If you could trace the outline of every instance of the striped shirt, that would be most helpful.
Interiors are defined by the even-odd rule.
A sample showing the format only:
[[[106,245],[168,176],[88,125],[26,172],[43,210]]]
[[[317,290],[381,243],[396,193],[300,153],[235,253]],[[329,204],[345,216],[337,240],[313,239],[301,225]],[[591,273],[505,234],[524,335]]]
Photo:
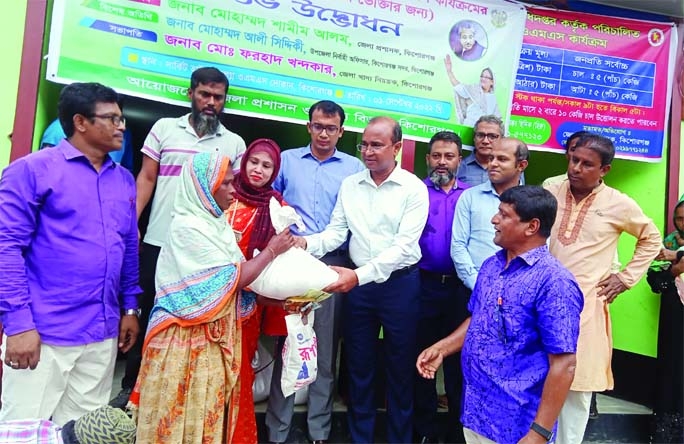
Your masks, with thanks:
[[[162,118],[155,123],[144,142],[141,152],[159,163],[159,170],[154,197],[152,203],[150,217],[144,242],[160,247],[164,244],[171,219],[171,213],[182,165],[192,154],[217,151],[231,158],[234,169],[239,169],[240,161],[246,148],[244,140],[220,124],[216,134],[209,134],[199,138],[188,120],[190,113],[178,118]]]

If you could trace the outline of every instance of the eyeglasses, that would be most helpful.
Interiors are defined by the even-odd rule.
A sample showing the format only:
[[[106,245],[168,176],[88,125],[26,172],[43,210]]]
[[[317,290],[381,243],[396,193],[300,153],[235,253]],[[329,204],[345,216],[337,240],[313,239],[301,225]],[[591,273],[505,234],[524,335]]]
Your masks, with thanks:
[[[312,123],[311,125],[310,123],[310,128],[316,133],[321,133],[324,129],[328,135],[335,135],[340,129],[340,127],[333,125],[323,125],[316,123]]]
[[[493,80],[493,77],[482,75],[481,74],[480,78],[483,79]]]
[[[125,125],[126,123],[126,119],[125,117],[120,115],[112,114],[98,115],[96,114],[91,116],[91,118],[95,118],[108,119],[113,125],[117,127],[121,125],[121,124]]]
[[[359,143],[361,144],[356,145],[357,150],[361,152],[376,152],[390,145],[388,145],[371,143],[370,145],[363,143]]]
[[[492,141],[494,141],[500,138],[501,137],[499,134],[493,133],[476,132],[475,134],[475,138],[479,140],[483,140],[487,138]]]

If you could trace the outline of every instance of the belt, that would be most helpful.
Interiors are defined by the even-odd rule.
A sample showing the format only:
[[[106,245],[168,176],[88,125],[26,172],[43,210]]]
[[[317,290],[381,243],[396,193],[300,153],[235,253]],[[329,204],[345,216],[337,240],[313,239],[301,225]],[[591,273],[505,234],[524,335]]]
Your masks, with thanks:
[[[415,264],[393,271],[388,278],[388,280],[406,275],[418,268]]]
[[[348,254],[348,250],[344,249],[337,249],[327,253],[322,257],[332,257],[347,256]]]
[[[454,279],[458,279],[458,275],[453,273],[451,274],[442,274],[422,269],[420,269],[420,275],[424,278],[441,282],[443,284]]]

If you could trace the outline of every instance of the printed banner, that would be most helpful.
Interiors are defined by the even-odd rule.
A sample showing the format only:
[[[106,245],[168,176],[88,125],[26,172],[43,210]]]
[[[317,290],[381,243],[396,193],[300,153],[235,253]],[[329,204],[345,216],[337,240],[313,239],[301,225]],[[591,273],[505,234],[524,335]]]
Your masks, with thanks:
[[[523,140],[532,147],[549,150],[561,150],[569,135],[580,130],[598,133],[613,140],[617,157],[652,162],[660,161],[662,155],[669,114],[677,37],[674,24],[648,22],[578,13],[530,8],[519,62],[509,128],[510,134]]]
[[[84,0],[80,1],[54,0],[47,79],[62,83],[77,81],[99,81],[123,93],[176,104],[187,104],[187,89],[192,70],[212,64],[227,74],[231,85],[226,105],[227,112],[300,123],[308,120],[308,105],[325,98],[341,103],[348,115],[346,129],[361,130],[372,116],[389,115],[399,121],[407,138],[426,141],[437,131],[448,129],[459,132],[467,142],[472,136],[472,124],[481,114],[496,114],[508,119],[515,75],[527,13],[522,5],[500,0],[474,1],[448,0],[219,0]]]

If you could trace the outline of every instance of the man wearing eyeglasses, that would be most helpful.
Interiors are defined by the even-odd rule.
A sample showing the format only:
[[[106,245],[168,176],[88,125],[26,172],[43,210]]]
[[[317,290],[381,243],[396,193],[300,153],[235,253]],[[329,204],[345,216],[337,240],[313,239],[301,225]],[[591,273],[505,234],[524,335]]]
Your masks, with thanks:
[[[122,147],[120,150],[110,152],[109,155],[114,161],[132,172],[133,172],[133,163],[132,138],[130,131],[127,128],[124,132],[124,137]],[[57,145],[60,141],[66,137],[60,123],[57,117],[45,130],[41,138],[39,149],[43,149]]]
[[[62,425],[106,404],[110,396],[117,351],[128,352],[138,336],[138,244],[135,211],[135,183],[130,172],[112,161],[109,153],[121,148],[125,124],[119,104],[119,95],[112,89],[96,83],[74,83],[63,88],[58,103],[59,118],[66,136],[54,147],[31,154],[15,161],[4,170],[0,184],[0,319],[5,329],[2,384],[3,388],[0,420],[43,419]]]
[[[462,161],[459,167],[457,179],[472,186],[480,185],[488,180],[487,169],[493,144],[504,135],[504,127],[503,122],[500,118],[493,115],[482,115],[476,122],[474,126],[474,151]]]
[[[516,186],[502,193],[497,211],[491,219],[495,232],[494,243],[502,248],[483,263],[467,308],[473,314],[448,336],[421,352],[415,364],[422,377],[432,379],[445,357],[462,350],[464,386],[462,421],[466,443],[545,443],[553,440],[556,423],[574,377],[580,321],[584,300],[582,293],[572,274],[551,255],[546,244],[556,218],[557,202],[551,193],[538,186]]]
[[[451,233],[456,203],[468,185],[455,178],[461,159],[462,141],[458,135],[449,131],[435,133],[429,142],[426,158],[428,176],[424,181],[429,194],[430,208],[428,219],[419,241],[422,256],[418,264],[421,284],[420,313],[417,337],[417,350],[422,350],[456,329],[468,315],[467,308],[467,295],[463,284],[458,277],[450,256]],[[414,407],[414,443],[436,443],[441,433],[437,419],[438,400],[435,381],[426,379],[416,375]],[[460,420],[461,387],[462,381],[459,355],[446,358],[444,365],[444,385],[447,396],[449,411],[449,424],[457,424]],[[462,442],[463,436],[451,426],[447,434],[447,442]]]
[[[485,259],[495,252],[498,248],[493,241],[495,232],[490,222],[492,215],[496,213],[499,203],[499,196],[508,189],[522,184],[521,176],[528,164],[529,152],[527,145],[518,139],[510,138],[500,138],[493,146],[490,151],[489,161],[488,180],[484,183],[464,191],[457,203],[453,220],[451,246],[450,252],[458,275],[468,289],[473,290],[479,270]]]
[[[172,209],[182,165],[192,154],[204,152],[218,152],[229,157],[234,169],[239,169],[241,157],[246,148],[243,139],[223,126],[219,119],[224,107],[229,85],[226,75],[214,67],[203,67],[192,72],[188,93],[191,103],[191,113],[177,118],[162,118],[154,124],[143,144],[141,151],[143,155],[142,168],[136,179],[137,197],[137,220],[151,200],[151,210],[146,232],[141,248],[140,269],[141,283],[144,293],[141,297],[141,327],[145,331],[155,295],[155,284],[154,279],[159,252],[165,241],[172,216]],[[121,384],[123,389],[109,404],[115,407],[125,407],[138,375],[142,356],[142,336],[127,357],[126,370]]]
[[[345,111],[337,103],[325,100],[313,104],[309,109],[309,121],[306,126],[311,139],[308,146],[283,151],[281,155],[281,167],[273,187],[282,193],[284,200],[302,216],[306,229],[300,233],[294,229],[295,234],[306,235],[322,232],[330,221],[341,183],[347,177],[365,169],[360,160],[337,149],[337,144],[344,132]],[[318,372],[316,380],[308,387],[308,406],[307,421],[309,438],[315,443],[328,441],[331,428],[337,346],[339,335],[339,317],[342,293],[336,293],[324,302],[316,312],[314,323],[318,346]],[[289,433],[294,409],[294,395],[284,398],[281,388],[282,360],[281,350],[287,333],[283,318],[284,314],[280,308],[264,307],[264,333],[279,336],[274,368],[265,420],[270,442],[286,442]],[[321,258],[327,265],[348,266],[348,249],[346,243]]]
[[[376,411],[374,403],[374,383],[377,339],[381,328],[383,332],[383,355],[386,363],[387,389],[387,443],[406,443],[412,440],[413,383],[416,336],[419,304],[420,286],[417,264],[421,256],[419,239],[426,222],[429,208],[428,193],[424,183],[414,175],[397,165],[396,157],[402,145],[402,132],[399,123],[388,117],[375,117],[367,124],[358,147],[367,169],[346,178],[342,183],[330,222],[323,232],[299,238],[297,243],[318,257],[338,248],[349,238],[349,251],[353,268],[333,267],[339,274],[339,279],[324,291],[348,293],[343,301],[342,318],[345,351],[349,373],[349,391],[348,420],[352,442],[373,442]]]

